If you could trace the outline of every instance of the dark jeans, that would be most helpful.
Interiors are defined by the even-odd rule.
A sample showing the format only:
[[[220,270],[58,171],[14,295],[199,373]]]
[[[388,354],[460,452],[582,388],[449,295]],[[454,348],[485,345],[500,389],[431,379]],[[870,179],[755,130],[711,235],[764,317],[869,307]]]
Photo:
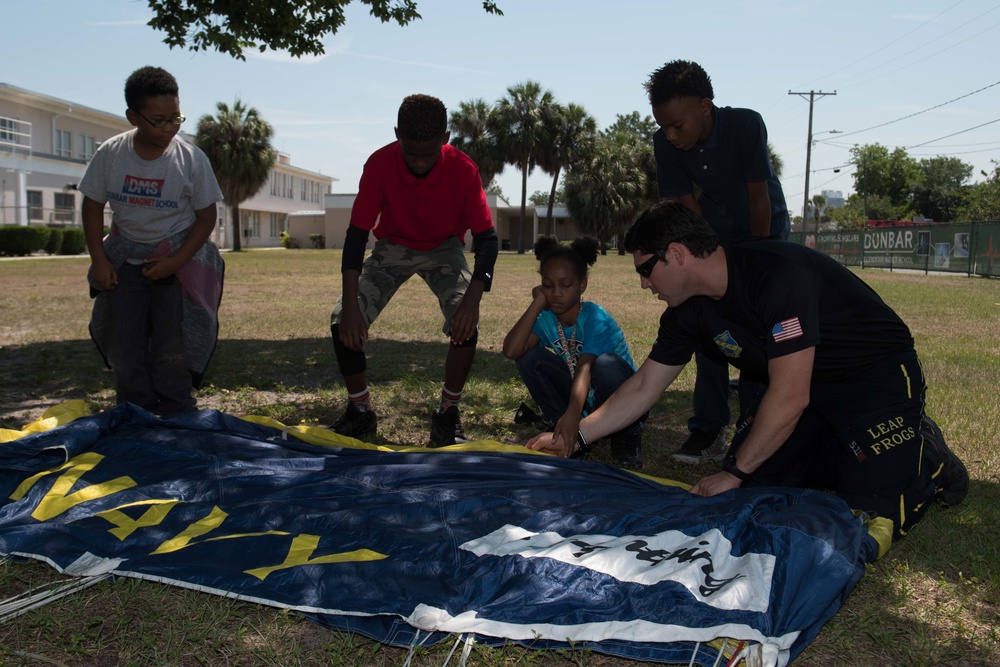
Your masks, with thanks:
[[[158,414],[195,410],[196,402],[192,395],[192,377],[188,367],[182,336],[183,294],[180,282],[174,276],[154,281],[142,276],[142,266],[125,263],[118,268],[118,284],[109,294],[114,333],[108,352],[108,359],[115,374],[118,403],[130,402]]]
[[[693,415],[688,421],[688,430],[710,431],[724,428],[729,425],[731,417],[729,402],[730,387],[729,364],[717,361],[700,353],[695,353],[696,378],[693,396]],[[766,383],[751,381],[741,376],[739,382],[739,392],[740,412],[744,412],[752,401],[766,389]]]
[[[541,410],[544,418],[554,423],[563,415],[568,407],[572,378],[564,359],[541,345],[536,345],[517,360],[516,365],[521,378]],[[597,409],[635,372],[625,360],[613,353],[605,353],[596,358],[591,371],[591,385],[594,391],[594,402],[585,406],[588,413]],[[648,412],[620,432],[634,436],[642,430]]]
[[[933,448],[924,446],[920,431],[924,405],[925,381],[914,351],[909,351],[890,358],[862,376],[839,382],[813,383],[810,388],[810,402],[783,446],[756,470],[751,480],[743,485],[769,485],[831,489],[851,506],[893,520],[896,538],[903,535],[918,521],[934,497],[935,484],[930,475],[942,465]],[[737,452],[753,427],[747,417],[757,412],[754,405],[741,417],[730,451]]]

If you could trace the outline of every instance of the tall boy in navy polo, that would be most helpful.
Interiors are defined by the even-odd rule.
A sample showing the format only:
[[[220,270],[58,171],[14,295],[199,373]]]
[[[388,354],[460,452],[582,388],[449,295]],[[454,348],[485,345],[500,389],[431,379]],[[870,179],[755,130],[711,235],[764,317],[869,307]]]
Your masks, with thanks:
[[[365,164],[345,241],[342,264],[343,292],[331,315],[331,331],[337,360],[348,391],[348,408],[334,426],[336,433],[358,438],[376,433],[377,419],[371,405],[364,348],[369,328],[400,286],[417,273],[438,297],[444,321],[443,331],[450,339],[440,404],[431,419],[431,444],[441,446],[466,442],[459,414],[459,404],[474,357],[478,333],[479,305],[483,292],[489,291],[499,246],[477,166],[467,155],[448,144],[447,113],[442,101],[426,95],[407,96],[399,110],[396,134],[398,140],[376,151]],[[464,255],[465,231],[472,230],[475,267],[471,273]],[[363,259],[369,234],[373,230],[377,241],[370,257]]]
[[[724,246],[754,238],[787,239],[790,228],[788,212],[781,186],[770,163],[765,125],[759,113],[748,109],[714,106],[714,92],[708,75],[697,63],[679,60],[668,63],[652,73],[646,84],[654,118],[660,127],[653,137],[659,195],[666,200],[676,200],[707,220]],[[730,423],[728,366],[699,353],[696,357],[697,373],[693,399],[695,412],[688,423],[690,436],[673,458],[688,463],[721,460],[725,453],[725,428]],[[755,383],[740,383],[741,404],[762,391],[764,387]],[[701,190],[696,197],[695,186]]]

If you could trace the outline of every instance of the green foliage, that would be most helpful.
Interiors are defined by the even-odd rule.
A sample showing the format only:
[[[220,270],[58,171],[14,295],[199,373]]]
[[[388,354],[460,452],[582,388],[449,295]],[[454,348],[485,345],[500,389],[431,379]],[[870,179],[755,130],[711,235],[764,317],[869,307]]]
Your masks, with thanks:
[[[507,95],[499,99],[490,118],[490,126],[501,155],[506,163],[516,166],[522,173],[520,224],[518,243],[518,253],[523,254],[525,250],[525,238],[527,191],[527,178],[538,164],[539,154],[545,150],[543,144],[545,137],[544,127],[554,112],[555,101],[552,93],[536,82],[530,80],[507,88]]]
[[[450,114],[449,123],[452,137],[451,144],[468,155],[478,166],[484,190],[494,181],[495,177],[503,173],[505,166],[505,160],[494,134],[496,128],[492,118],[495,109],[485,100],[480,98],[469,101],[461,102],[458,108]]]
[[[239,206],[259,191],[268,180],[270,172],[277,158],[277,152],[272,148],[270,140],[273,135],[273,127],[261,118],[257,109],[245,105],[237,98],[232,108],[221,102],[217,103],[218,116],[205,115],[199,120],[196,143],[209,158],[225,200],[231,211],[233,250],[240,251],[241,245]]]
[[[961,221],[973,221],[1000,220],[1000,164],[994,161],[994,170],[992,174],[982,173],[986,177],[985,181],[969,187],[965,201],[959,208],[956,218]]]
[[[299,245],[295,239],[290,235],[288,231],[284,230],[279,235],[281,244],[283,248],[290,249],[294,249],[299,247]],[[325,238],[324,240],[324,246],[325,244]]]
[[[954,221],[958,210],[967,197],[965,185],[972,175],[972,165],[963,162],[956,157],[938,157],[919,160],[919,174],[912,186],[912,196],[914,208],[918,214],[936,221]]]
[[[569,169],[578,162],[585,159],[593,152],[597,134],[596,120],[581,106],[573,103],[563,105],[556,103],[545,117],[541,128],[542,138],[537,155],[538,166],[553,176],[552,186],[543,203],[547,208],[545,228],[547,235],[553,232],[552,209],[559,198],[559,181],[560,171]]]
[[[24,256],[45,249],[51,232],[48,227],[11,225],[0,227],[0,254],[10,256]]]
[[[324,54],[323,37],[335,34],[345,23],[345,9],[351,0],[244,0],[240,2],[219,2],[215,0],[147,0],[154,17],[146,25],[167,34],[163,41],[171,47],[186,47],[195,51],[212,49],[245,61],[244,49],[256,49],[260,51],[284,49],[297,58],[309,54]],[[385,23],[393,21],[402,26],[420,18],[416,0],[360,0],[370,7],[370,14]],[[495,0],[483,0],[483,9],[489,13],[503,15]]]
[[[58,253],[61,247],[63,238],[63,229],[59,228],[50,228],[49,236],[44,248],[45,252],[50,255],[54,255]]]
[[[311,234],[309,237],[311,243],[314,249],[325,249],[325,236],[321,234]]]
[[[84,232],[82,228],[68,228],[63,230],[62,239],[58,254],[63,255],[77,255],[86,252],[86,242]]]

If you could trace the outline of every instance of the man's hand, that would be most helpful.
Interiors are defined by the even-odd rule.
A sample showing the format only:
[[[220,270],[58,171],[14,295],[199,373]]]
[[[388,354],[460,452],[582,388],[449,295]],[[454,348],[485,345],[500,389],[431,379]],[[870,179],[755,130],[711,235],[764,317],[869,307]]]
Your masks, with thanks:
[[[451,323],[451,341],[453,345],[459,345],[469,340],[475,334],[479,319],[479,304],[477,300],[469,298],[469,293],[467,292],[454,312]]]
[[[571,456],[575,451],[577,444],[575,436],[572,440],[568,441],[564,438],[560,438],[554,433],[545,432],[529,440],[525,447],[532,450],[546,452],[560,457],[567,458]]]
[[[152,280],[159,280],[175,274],[181,267],[182,263],[173,256],[163,256],[159,257],[145,258],[142,272],[145,278]]]
[[[113,290],[117,285],[117,273],[115,268],[106,257],[92,260],[91,275],[94,281],[105,291]]]
[[[368,333],[367,326],[356,299],[345,299],[343,303],[340,321],[338,326],[341,343],[347,348],[356,351],[363,351],[368,339]]]
[[[724,471],[701,479],[689,490],[692,494],[704,496],[713,496],[741,486],[742,482],[736,476]]]

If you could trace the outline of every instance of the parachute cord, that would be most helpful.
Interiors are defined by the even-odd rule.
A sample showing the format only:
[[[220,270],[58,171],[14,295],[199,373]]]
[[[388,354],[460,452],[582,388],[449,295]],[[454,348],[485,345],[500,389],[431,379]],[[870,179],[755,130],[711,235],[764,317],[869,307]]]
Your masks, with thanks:
[[[700,642],[696,642],[691,658],[689,662],[688,667],[693,667],[695,659],[698,653],[700,646]]]
[[[724,638],[720,649],[719,650],[718,655],[714,663],[713,662],[713,667],[718,667],[720,663],[724,657],[724,653],[726,648],[728,644],[728,638]]]
[[[429,631],[426,637],[422,640],[418,641],[420,634],[420,630],[416,630],[413,641],[410,646],[406,660],[401,667],[412,667],[412,661],[415,654],[415,649],[421,646],[432,637],[433,633]]]
[[[475,642],[475,636],[473,633],[469,633],[466,640],[460,659],[459,667],[466,667],[468,659],[471,653],[472,648]]]
[[[0,602],[0,623],[4,623],[30,611],[82,590],[111,577],[111,573],[103,573],[69,581],[46,583]]]
[[[738,664],[740,660],[744,658],[748,652],[747,643],[745,640],[738,644],[732,657],[725,667],[733,667]]]
[[[447,655],[442,667],[447,667],[458,646],[462,641],[464,635],[459,634],[456,640],[451,649]]]

